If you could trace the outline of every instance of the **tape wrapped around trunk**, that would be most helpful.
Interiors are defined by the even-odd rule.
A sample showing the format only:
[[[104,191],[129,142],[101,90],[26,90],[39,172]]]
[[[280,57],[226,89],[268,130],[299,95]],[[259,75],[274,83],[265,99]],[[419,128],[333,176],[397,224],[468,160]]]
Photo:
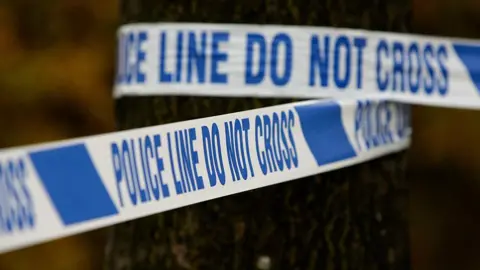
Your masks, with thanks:
[[[405,151],[350,167],[193,205],[113,227],[110,231],[106,262],[107,269],[336,269],[410,269],[407,204],[408,192],[405,176]],[[408,31],[408,2],[391,0],[382,2],[346,0],[338,1],[225,1],[218,0],[200,1],[181,1],[123,0],[121,4],[122,24],[176,22],[227,23],[330,26],[401,32]],[[191,91],[186,93],[180,84],[177,92],[172,84],[164,94],[118,95],[116,112],[119,130],[217,115],[296,101],[290,97],[260,97],[256,95],[232,96],[210,93],[197,95]],[[230,87],[227,83],[220,92],[227,93]],[[393,7],[400,8],[398,13],[387,12]]]

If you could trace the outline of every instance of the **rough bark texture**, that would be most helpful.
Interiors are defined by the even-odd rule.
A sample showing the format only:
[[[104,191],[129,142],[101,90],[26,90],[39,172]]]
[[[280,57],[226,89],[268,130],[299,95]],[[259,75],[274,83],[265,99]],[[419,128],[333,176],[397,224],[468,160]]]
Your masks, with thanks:
[[[410,269],[407,205],[408,193],[405,176],[405,153],[399,153],[356,166],[190,206],[115,226],[111,229],[106,253],[105,268],[114,270],[127,269],[209,269],[215,270],[292,269],[361,270]],[[122,22],[171,21],[321,25],[396,31],[408,30],[408,3],[402,0],[385,1],[377,0],[301,0],[297,1],[281,0],[241,0],[181,0],[171,1],[149,0],[122,0]],[[117,101],[117,117],[119,130],[198,118],[278,104],[293,101],[284,99],[219,98],[209,97],[140,97],[124,98]]]

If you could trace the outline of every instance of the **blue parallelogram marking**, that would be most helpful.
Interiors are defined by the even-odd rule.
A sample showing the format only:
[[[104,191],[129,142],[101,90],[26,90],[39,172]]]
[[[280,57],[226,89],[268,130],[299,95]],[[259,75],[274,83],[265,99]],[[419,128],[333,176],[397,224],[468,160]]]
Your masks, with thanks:
[[[477,88],[480,95],[480,45],[470,45],[457,43],[453,43],[453,47],[461,61],[462,61],[467,69],[471,79]]]
[[[294,106],[299,116],[304,137],[316,161],[319,166],[343,160],[349,158],[355,157],[356,153],[349,140],[342,122],[341,111],[341,106],[333,101],[328,102],[320,102],[307,105]]]
[[[108,193],[93,163],[85,145],[79,144],[38,151],[30,152],[29,155],[36,170],[56,209],[62,220],[65,225],[70,225],[94,219],[117,214],[118,210]]]

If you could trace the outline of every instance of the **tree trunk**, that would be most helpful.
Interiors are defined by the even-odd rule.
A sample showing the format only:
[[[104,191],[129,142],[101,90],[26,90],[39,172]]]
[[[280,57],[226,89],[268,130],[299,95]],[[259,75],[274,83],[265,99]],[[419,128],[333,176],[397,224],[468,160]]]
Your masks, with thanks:
[[[410,263],[407,209],[408,193],[405,176],[405,153],[401,152],[348,168],[213,200],[118,225],[110,229],[105,263],[106,269],[210,269],[214,270],[287,269],[324,269],[329,270],[346,269],[410,269]],[[122,23],[167,21],[174,22],[255,23],[330,26],[395,31],[404,31],[408,29],[408,3],[401,0],[368,0],[299,0],[295,1],[277,0],[205,0],[201,1],[189,0],[163,1],[159,0],[122,0]],[[167,96],[163,97],[130,97],[117,100],[117,122],[120,130],[211,116],[294,101],[287,99],[270,99]]]

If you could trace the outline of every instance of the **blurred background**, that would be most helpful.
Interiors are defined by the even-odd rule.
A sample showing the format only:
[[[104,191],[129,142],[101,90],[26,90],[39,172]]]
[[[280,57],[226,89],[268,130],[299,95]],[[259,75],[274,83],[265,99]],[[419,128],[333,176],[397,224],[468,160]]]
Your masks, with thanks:
[[[114,70],[115,38],[118,17],[117,0],[0,0],[0,128],[0,148],[36,143],[106,132],[114,130],[113,102],[111,93]],[[466,269],[480,269],[480,166],[480,143],[475,139],[480,137],[480,112],[474,111],[419,107],[414,107],[414,138],[410,156],[409,177],[412,183],[411,220],[412,258],[415,270]],[[100,269],[102,265],[104,230],[79,235],[0,256],[0,270],[41,269],[55,270],[60,269],[83,270]],[[435,35],[480,38],[480,0],[414,0],[413,23],[415,32]]]

